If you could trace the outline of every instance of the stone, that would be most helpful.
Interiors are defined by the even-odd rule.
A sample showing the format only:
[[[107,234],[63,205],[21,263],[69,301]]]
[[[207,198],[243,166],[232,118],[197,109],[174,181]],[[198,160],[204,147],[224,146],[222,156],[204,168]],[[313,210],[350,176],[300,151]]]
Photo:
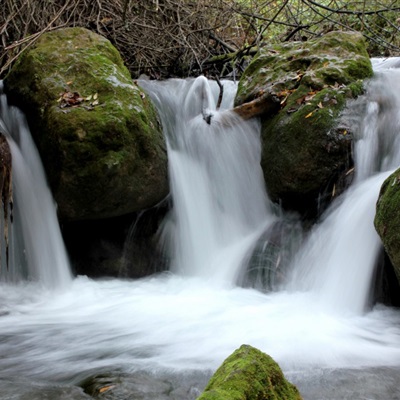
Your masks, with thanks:
[[[400,284],[400,212],[400,169],[396,169],[384,182],[381,188],[376,207],[376,213],[374,221],[375,228],[381,239],[385,250],[393,266],[398,281]]]
[[[226,359],[211,378],[203,393],[197,400],[267,400],[271,399],[280,400],[301,400],[301,396],[296,387],[287,381],[277,363],[268,355],[253,347],[248,345],[243,345]]]
[[[267,95],[278,97],[280,101],[280,109],[262,115],[262,140],[263,146],[261,163],[268,192],[272,201],[282,205],[285,209],[299,212],[303,215],[313,217],[321,212],[324,201],[328,204],[348,183],[348,172],[352,167],[352,133],[341,118],[341,113],[349,99],[353,99],[362,93],[364,80],[372,76],[372,68],[362,35],[352,32],[331,32],[322,37],[304,42],[290,42],[282,44],[262,47],[241,78],[235,102],[237,106]]]
[[[25,112],[35,141],[38,147],[61,218],[70,221],[115,217],[147,208],[156,204],[168,194],[167,160],[166,147],[158,115],[145,91],[133,81],[118,52],[107,39],[83,28],[66,28],[45,33],[30,47],[23,54],[4,80],[5,90],[11,102],[17,105]]]

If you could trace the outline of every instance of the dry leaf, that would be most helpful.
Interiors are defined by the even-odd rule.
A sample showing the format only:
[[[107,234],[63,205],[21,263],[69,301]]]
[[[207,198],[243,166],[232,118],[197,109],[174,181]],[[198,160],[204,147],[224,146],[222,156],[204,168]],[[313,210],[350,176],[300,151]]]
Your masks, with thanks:
[[[93,98],[95,101],[98,97],[98,93],[96,93],[93,95]]]
[[[93,96],[91,95],[87,96],[85,99],[86,101],[90,101],[91,100]]]
[[[96,100],[91,103],[94,107],[95,106],[99,104],[99,102],[100,101]]]
[[[299,71],[295,77],[295,80],[298,81],[300,81],[302,78],[304,74],[305,73],[300,72]]]
[[[281,100],[280,104],[283,105],[286,101],[289,95],[288,93],[284,98],[285,99]]]
[[[59,107],[62,108],[76,106],[82,103],[84,100],[79,94],[78,92],[74,92],[66,91],[67,92],[62,93],[59,102]]]
[[[99,393],[103,393],[115,387],[115,385],[107,385],[109,386],[105,386],[99,389]]]
[[[306,118],[310,118],[313,114],[313,112],[311,112],[304,117]]]
[[[322,102],[320,102],[319,101],[318,106],[320,109],[324,108]]]
[[[297,101],[295,102],[299,105],[303,103],[305,99],[306,96],[303,96],[299,98],[296,100]]]

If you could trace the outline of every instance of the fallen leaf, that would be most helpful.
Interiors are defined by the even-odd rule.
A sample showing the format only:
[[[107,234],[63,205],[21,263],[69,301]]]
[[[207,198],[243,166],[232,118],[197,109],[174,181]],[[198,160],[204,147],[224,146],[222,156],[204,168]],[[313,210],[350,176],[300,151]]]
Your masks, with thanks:
[[[115,385],[107,385],[109,386],[105,386],[99,389],[99,393],[103,393],[115,387]]]
[[[286,104],[287,97],[288,99],[289,94],[288,94],[283,98],[285,99],[281,100],[280,104],[283,105],[285,102]]]
[[[93,95],[93,98],[95,101],[98,97],[98,93],[96,93]]]
[[[307,102],[312,100],[315,96],[315,94],[313,94],[305,96],[304,100],[307,101]]]
[[[322,102],[320,102],[319,101],[318,106],[320,109],[324,108]]]
[[[311,112],[304,117],[306,118],[310,118],[313,114],[313,112]]]
[[[67,91],[61,94],[60,106],[61,108],[65,107],[74,106],[78,105],[84,101],[84,99],[80,96],[78,92],[73,92]]]
[[[299,98],[296,100],[297,101],[295,102],[299,105],[303,103],[305,99],[306,96],[303,96]]]
[[[304,74],[305,73],[298,72],[296,76],[295,75],[295,79],[296,81],[300,81],[302,78]]]
[[[91,95],[87,96],[85,99],[86,101],[90,101],[91,100],[93,96]]]
[[[94,106],[98,105],[100,103],[98,102],[100,101],[96,100],[92,102],[91,105]]]

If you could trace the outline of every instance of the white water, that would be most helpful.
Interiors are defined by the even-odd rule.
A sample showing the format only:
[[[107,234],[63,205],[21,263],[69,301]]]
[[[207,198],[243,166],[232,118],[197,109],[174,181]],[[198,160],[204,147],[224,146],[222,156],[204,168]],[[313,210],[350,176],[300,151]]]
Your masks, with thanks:
[[[286,291],[266,294],[255,290],[235,287],[234,283],[258,236],[278,218],[272,215],[261,178],[257,124],[240,124],[240,128],[214,132],[213,118],[220,118],[214,110],[210,127],[199,115],[204,107],[212,110],[215,97],[204,96],[202,105],[190,94],[188,82],[176,81],[149,88],[166,108],[161,112],[167,121],[174,208],[162,231],[162,238],[174,256],[174,270],[170,273],[136,281],[113,280],[95,281],[82,277],[75,278],[69,289],[55,294],[34,283],[4,284],[0,287],[0,370],[3,377],[25,377],[69,383],[85,372],[98,368],[134,370],[173,370],[183,374],[191,370],[213,370],[236,348],[246,342],[274,356],[286,373],[294,377],[311,376],[324,368],[334,369],[389,366],[400,367],[400,312],[380,305],[368,311],[369,291],[379,244],[372,223],[374,208],[380,185],[389,170],[397,166],[396,151],[389,155],[380,150],[364,160],[365,168],[357,166],[357,177],[353,188],[328,211],[294,260],[295,274]],[[395,114],[382,125],[376,101],[370,101],[365,121],[376,121],[360,127],[359,143],[365,142],[361,131],[385,131],[384,145],[379,147],[393,149],[398,126]],[[383,94],[397,98],[396,93],[386,88]],[[178,104],[186,95],[194,101]],[[352,398],[369,398],[366,392]],[[318,398],[327,399],[322,388]],[[342,388],[338,387],[335,393],[339,399]],[[183,119],[183,126],[174,126]],[[185,140],[179,135],[186,135],[190,140]]]
[[[57,288],[68,285],[72,279],[68,259],[61,235],[53,199],[45,179],[45,175],[40,158],[23,115],[19,110],[13,107],[9,107],[5,96],[1,95],[2,87],[0,87],[0,125],[7,137],[12,156],[12,168],[14,211],[14,222],[11,226],[11,244],[10,267],[11,273],[7,274],[2,267],[2,272],[6,280],[24,277],[39,282],[47,288]]]
[[[164,82],[161,86],[158,82],[145,81],[140,83],[156,96],[158,104],[163,110],[164,125],[168,141],[168,147],[170,178],[174,207],[165,224],[163,236],[168,242],[173,255],[173,271],[188,276],[199,276],[234,284],[249,250],[254,244],[255,240],[274,220],[264,186],[260,163],[261,153],[258,120],[246,123],[238,119],[234,114],[224,117],[217,111],[210,84],[204,77],[193,80],[176,82],[172,81]],[[202,111],[212,114],[211,124],[207,124],[203,119]],[[233,96],[227,96],[230,102],[225,103],[222,107],[232,107]],[[228,119],[234,122],[234,126],[228,126],[224,121]],[[226,81],[227,90],[232,88],[233,83]]]

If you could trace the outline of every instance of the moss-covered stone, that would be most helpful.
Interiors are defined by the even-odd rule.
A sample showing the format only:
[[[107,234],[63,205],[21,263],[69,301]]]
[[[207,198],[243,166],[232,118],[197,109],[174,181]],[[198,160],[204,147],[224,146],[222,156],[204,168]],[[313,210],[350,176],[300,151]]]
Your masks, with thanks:
[[[351,149],[352,143],[352,135],[348,127],[341,122],[340,117],[348,99],[355,98],[363,92],[363,80],[372,76],[372,66],[366,50],[364,40],[360,34],[345,32],[332,32],[322,37],[306,42],[294,42],[262,48],[254,60],[246,70],[240,81],[235,102],[236,106],[251,101],[267,92],[281,98],[281,110],[271,115],[264,115],[262,121],[262,138],[263,146],[261,162],[268,191],[272,200],[291,210],[316,213],[325,193],[327,200],[339,193],[345,181],[346,173],[352,165]]]
[[[211,378],[203,393],[197,400],[301,400],[301,397],[296,387],[287,381],[277,363],[269,356],[257,349],[248,345],[243,345],[226,359]]]
[[[25,111],[35,140],[42,158],[61,216],[70,220],[76,220],[117,216],[153,206],[168,193],[167,158],[160,122],[148,96],[132,81],[119,53],[108,40],[83,28],[68,28],[46,33],[29,49],[22,56],[5,79],[5,89],[11,100]]]
[[[376,230],[380,237],[387,253],[393,266],[399,283],[400,283],[400,169],[398,169],[385,180],[382,186],[377,203],[376,212],[374,222]]]

